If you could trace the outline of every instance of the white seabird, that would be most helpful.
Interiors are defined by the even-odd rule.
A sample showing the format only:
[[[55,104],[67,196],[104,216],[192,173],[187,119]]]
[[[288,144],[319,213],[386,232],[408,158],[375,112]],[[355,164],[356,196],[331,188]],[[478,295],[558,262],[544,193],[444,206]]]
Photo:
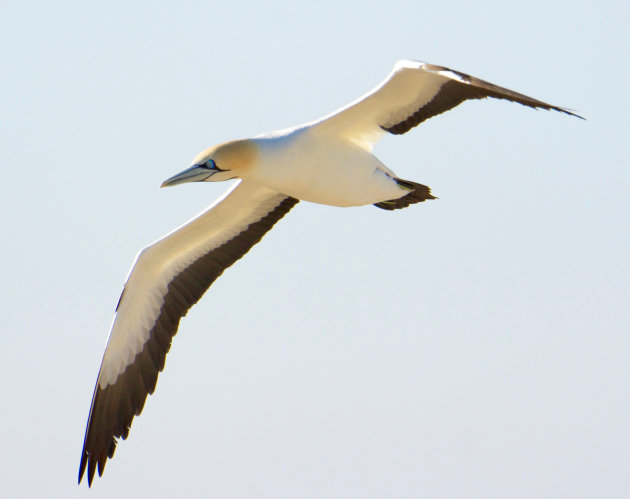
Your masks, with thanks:
[[[107,459],[113,456],[118,438],[126,439],[134,416],[140,414],[148,394],[152,394],[181,319],[220,275],[251,248],[300,200],[342,207],[372,205],[391,211],[433,198],[428,186],[399,178],[371,153],[373,146],[384,133],[402,134],[429,118],[451,109],[466,100],[490,97],[512,101],[533,108],[552,110],[579,117],[574,113],[447,68],[414,61],[399,61],[384,81],[373,90],[345,107],[319,120],[289,129],[268,133],[249,139],[231,141],[205,150],[195,158],[191,167],[165,181],[163,187],[189,182],[238,180],[227,193],[194,219],[142,250],[132,266],[118,304],[93,395],[80,463],[79,484],[86,470],[90,486],[96,470],[102,475]]]

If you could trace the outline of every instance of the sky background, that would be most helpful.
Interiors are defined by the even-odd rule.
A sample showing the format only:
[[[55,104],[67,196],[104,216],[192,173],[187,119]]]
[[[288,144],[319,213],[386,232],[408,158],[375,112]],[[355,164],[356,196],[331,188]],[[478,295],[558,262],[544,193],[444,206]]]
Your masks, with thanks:
[[[455,498],[627,498],[629,493],[630,169],[627,156],[630,4],[626,1],[434,2],[178,2],[3,2],[0,17],[2,63],[0,125],[2,260],[0,355],[1,403],[0,496],[8,498],[201,497],[234,498]],[[184,169],[199,151],[216,143],[307,122],[339,108],[378,84],[401,57],[445,65],[583,114],[587,121],[498,101],[468,102],[401,137],[385,136],[374,152],[401,177],[429,185],[440,199],[391,213],[370,207],[343,209],[300,203],[256,248],[222,276],[182,322],[155,393],[93,488],[75,484],[92,392],[112,317],[126,275],[137,251],[196,214],[228,188],[223,184],[198,184],[159,190],[160,181]]]

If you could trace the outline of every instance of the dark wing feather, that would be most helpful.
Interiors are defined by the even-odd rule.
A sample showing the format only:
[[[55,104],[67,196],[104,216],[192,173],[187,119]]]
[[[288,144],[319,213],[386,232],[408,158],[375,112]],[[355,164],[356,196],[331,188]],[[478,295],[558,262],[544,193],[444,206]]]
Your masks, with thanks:
[[[403,120],[395,124],[387,126],[380,126],[384,130],[393,134],[403,134],[428,119],[454,108],[466,100],[487,98],[488,97],[516,102],[535,109],[554,110],[583,119],[582,117],[567,110],[538,100],[457,71],[435,65],[425,64],[424,67],[429,70],[452,74],[455,78],[445,80],[434,97]]]
[[[113,457],[118,438],[127,438],[133,418],[141,413],[148,394],[154,393],[159,372],[163,371],[166,355],[170,349],[172,337],[176,334],[180,320],[222,273],[227,268],[239,259],[269,231],[299,200],[285,196],[273,209],[226,242],[204,254],[174,276],[168,285],[167,291],[163,298],[163,305],[142,349],[113,383],[103,389],[98,382],[94,392],[81,458],[79,473],[79,484],[87,468],[88,485],[92,483],[96,470],[102,475],[107,459]]]
[[[447,68],[415,61],[399,61],[385,80],[373,90],[346,106],[308,125],[317,133],[346,137],[369,151],[385,132],[396,134],[402,134],[426,120],[451,109],[468,99],[480,99],[488,97],[513,101],[531,107],[558,111],[573,116],[579,116],[566,109],[548,104],[479,79]]]

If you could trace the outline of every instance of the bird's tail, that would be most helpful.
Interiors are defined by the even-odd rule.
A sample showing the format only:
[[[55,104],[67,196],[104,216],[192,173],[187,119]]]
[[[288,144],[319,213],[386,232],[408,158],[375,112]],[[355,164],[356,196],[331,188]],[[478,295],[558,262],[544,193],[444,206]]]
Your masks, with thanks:
[[[428,199],[438,199],[432,195],[429,187],[422,184],[396,178],[395,180],[399,186],[411,192],[398,199],[384,201],[374,204],[374,206],[387,210],[392,210],[401,209],[416,203],[422,202]]]

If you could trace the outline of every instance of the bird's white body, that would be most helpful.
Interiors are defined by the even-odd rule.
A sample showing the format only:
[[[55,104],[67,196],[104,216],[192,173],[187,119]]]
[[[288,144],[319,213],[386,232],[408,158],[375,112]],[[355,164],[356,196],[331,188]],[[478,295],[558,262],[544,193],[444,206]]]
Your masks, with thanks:
[[[376,203],[388,199],[398,198],[409,192],[399,186],[394,179],[395,175],[369,151],[342,137],[330,137],[317,131],[317,127],[306,126],[286,131],[275,132],[251,139],[258,151],[254,165],[241,176],[244,180],[256,183],[300,200],[340,207],[359,206]]]
[[[233,141],[209,148],[194,159],[192,167],[165,181],[164,186],[193,181],[216,181],[239,179],[224,196],[195,218],[141,251],[133,264],[117,307],[93,397],[80,466],[79,481],[87,468],[89,484],[97,470],[101,474],[108,458],[113,456],[118,437],[126,438],[134,416],[140,414],[147,396],[153,391],[180,320],[220,275],[254,245],[300,200],[340,207],[373,205],[386,210],[398,209],[433,198],[427,186],[398,178],[372,154],[372,147],[385,133],[402,134],[429,118],[455,107],[465,100],[489,97],[509,100],[534,108],[551,109],[569,114],[573,113],[450,69],[413,61],[400,61],[380,85],[354,102],[320,119],[295,128],[268,133],[253,138]]]

